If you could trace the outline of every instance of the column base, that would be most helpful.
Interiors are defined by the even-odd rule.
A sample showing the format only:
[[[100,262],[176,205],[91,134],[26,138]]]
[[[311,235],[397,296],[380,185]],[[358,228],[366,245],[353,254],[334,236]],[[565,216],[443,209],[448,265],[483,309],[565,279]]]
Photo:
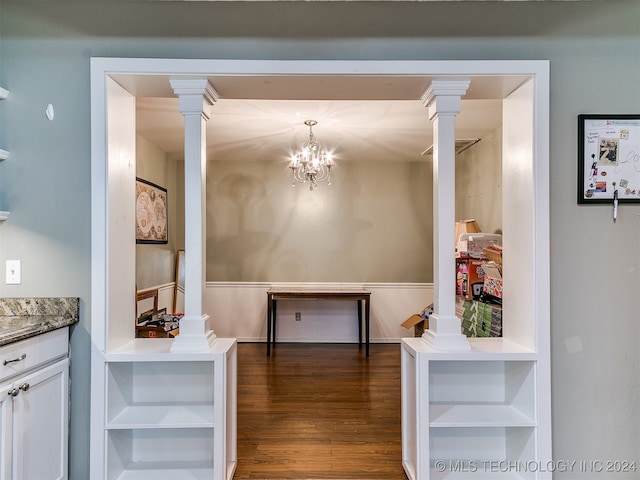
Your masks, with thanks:
[[[216,340],[216,336],[213,330],[209,330],[201,334],[179,334],[173,341],[170,348],[170,353],[209,352]]]
[[[180,334],[174,339],[169,352],[174,353],[203,352],[208,352],[216,341],[216,335],[213,330],[209,330],[209,315],[203,315],[202,318],[183,318],[180,321]]]
[[[471,349],[468,339],[464,334],[438,334],[428,330],[423,333],[422,338],[432,349],[442,351],[470,351]]]

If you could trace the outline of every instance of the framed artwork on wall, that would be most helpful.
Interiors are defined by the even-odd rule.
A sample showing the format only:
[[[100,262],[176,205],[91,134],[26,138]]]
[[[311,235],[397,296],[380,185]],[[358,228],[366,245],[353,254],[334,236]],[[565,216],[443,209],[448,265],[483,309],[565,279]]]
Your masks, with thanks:
[[[148,181],[136,177],[136,243],[141,244],[149,243],[158,244],[168,244],[167,195],[167,190],[162,187]]]
[[[601,114],[583,114],[578,116],[578,204],[599,204],[616,202],[625,203],[640,203],[640,114],[605,115]]]

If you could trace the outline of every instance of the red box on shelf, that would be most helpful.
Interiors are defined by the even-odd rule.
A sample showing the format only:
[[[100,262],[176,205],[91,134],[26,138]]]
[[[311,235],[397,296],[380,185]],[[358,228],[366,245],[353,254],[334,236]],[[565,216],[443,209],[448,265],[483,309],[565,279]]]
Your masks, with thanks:
[[[470,300],[479,298],[482,293],[484,284],[484,277],[483,262],[481,259],[468,257],[456,257],[456,292],[458,296]]]

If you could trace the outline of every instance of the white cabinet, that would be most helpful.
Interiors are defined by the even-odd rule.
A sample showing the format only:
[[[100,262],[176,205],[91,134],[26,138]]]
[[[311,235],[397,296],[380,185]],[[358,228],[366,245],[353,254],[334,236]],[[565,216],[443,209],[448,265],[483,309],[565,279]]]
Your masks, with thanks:
[[[546,417],[538,411],[544,404],[539,397],[536,355],[511,344],[511,350],[486,352],[486,343],[505,344],[504,340],[471,339],[472,351],[445,354],[431,350],[421,339],[402,339],[403,424],[403,465],[410,479],[493,478],[550,478],[542,467],[550,461],[545,444],[551,439],[548,427],[539,417]]]
[[[93,456],[91,478],[120,479],[197,479],[230,480],[235,470],[237,454],[236,449],[236,339],[217,339],[210,351],[201,353],[169,353],[172,339],[135,339],[130,346],[105,356],[98,351],[94,351],[94,365],[101,363],[100,373],[104,388],[99,404],[95,402],[96,415],[105,415],[98,420],[103,434],[93,436],[100,445]]]
[[[68,430],[68,328],[63,328],[0,348],[0,479],[35,479],[50,480],[67,478]]]
[[[11,479],[67,479],[68,393],[68,359],[64,359],[16,381],[13,386],[21,391],[13,399],[13,470]]]
[[[10,384],[5,384],[0,389],[0,480],[6,480],[11,478],[12,464],[12,439],[13,435],[12,422],[12,408],[13,404],[12,399],[7,393],[14,387]]]

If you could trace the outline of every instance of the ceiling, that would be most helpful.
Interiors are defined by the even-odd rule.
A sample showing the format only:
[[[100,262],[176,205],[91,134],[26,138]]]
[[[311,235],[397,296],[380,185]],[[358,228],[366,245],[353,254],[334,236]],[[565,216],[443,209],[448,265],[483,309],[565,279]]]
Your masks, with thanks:
[[[293,150],[308,137],[309,129],[304,124],[305,120],[312,119],[318,122],[314,132],[318,140],[335,155],[336,162],[353,160],[382,161],[396,160],[423,161],[429,157],[423,154],[432,144],[432,128],[427,109],[420,100],[433,78],[422,76],[303,76],[247,76],[229,75],[208,78],[220,96],[211,109],[211,117],[207,124],[207,158],[214,161],[240,161],[281,158],[286,161]],[[171,159],[183,159],[183,120],[178,108],[178,103],[166,75],[149,75],[141,76],[115,75],[116,81],[137,97],[137,126],[139,134],[168,154]],[[456,119],[456,139],[481,138],[501,125],[502,100],[528,79],[524,76],[481,76],[471,78],[471,84],[462,101],[462,108]]]

